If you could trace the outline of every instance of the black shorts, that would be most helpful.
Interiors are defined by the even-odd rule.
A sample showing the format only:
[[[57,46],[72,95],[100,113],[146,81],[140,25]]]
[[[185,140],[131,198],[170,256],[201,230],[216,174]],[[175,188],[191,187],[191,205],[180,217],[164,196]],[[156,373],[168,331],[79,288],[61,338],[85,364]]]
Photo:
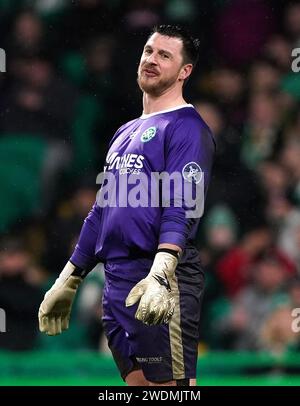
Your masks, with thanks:
[[[135,369],[142,369],[147,380],[155,382],[196,378],[196,370],[199,334],[200,311],[204,288],[204,275],[200,263],[197,250],[190,248],[185,250],[184,254],[176,270],[176,276],[171,285],[176,301],[175,310],[169,325],[147,326],[134,318],[138,304],[125,308],[125,299],[135,283],[117,278],[117,271],[114,277],[107,275],[103,298],[103,322],[106,335],[108,339],[108,343],[121,374],[124,380],[128,373]]]

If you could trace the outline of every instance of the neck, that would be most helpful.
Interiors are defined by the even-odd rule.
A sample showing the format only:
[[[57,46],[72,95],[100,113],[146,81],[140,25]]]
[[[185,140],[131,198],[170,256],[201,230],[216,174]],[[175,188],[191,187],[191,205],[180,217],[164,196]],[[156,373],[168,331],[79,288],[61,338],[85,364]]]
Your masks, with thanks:
[[[183,97],[181,91],[179,94],[177,89],[168,89],[163,93],[159,95],[155,95],[144,92],[143,95],[143,114],[149,114],[154,113],[162,110],[171,109],[184,104],[187,104]]]

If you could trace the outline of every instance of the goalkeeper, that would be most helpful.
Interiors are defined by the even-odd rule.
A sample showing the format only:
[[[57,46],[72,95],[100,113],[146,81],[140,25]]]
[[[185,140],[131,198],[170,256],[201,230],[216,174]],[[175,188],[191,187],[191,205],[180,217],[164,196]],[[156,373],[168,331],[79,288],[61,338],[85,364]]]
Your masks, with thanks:
[[[202,210],[192,217],[183,195],[184,186],[189,184],[202,204],[208,187],[215,146],[210,130],[191,104],[186,103],[182,94],[183,86],[197,62],[199,43],[178,26],[160,26],[155,28],[145,44],[138,69],[138,84],[143,93],[143,114],[138,118],[122,126],[116,133],[110,143],[104,173],[114,176],[118,204],[105,206],[96,202],[85,221],[74,253],[53,286],[46,294],[39,311],[40,330],[50,335],[59,334],[68,327],[72,303],[77,290],[87,273],[99,262],[103,262],[105,269],[105,286],[103,298],[103,323],[109,346],[122,376],[128,385],[174,385],[187,386],[195,384],[200,310],[204,284],[204,277],[196,249],[193,244]],[[130,204],[137,185],[128,184],[127,189],[120,186],[126,175],[134,175],[142,185],[138,192],[149,198],[151,193],[151,176],[153,172],[180,175],[181,193],[174,186],[170,191],[169,205],[164,202],[159,191],[159,204],[147,204],[134,205]],[[113,190],[103,184],[100,192]],[[203,193],[199,196],[197,191],[201,185]]]

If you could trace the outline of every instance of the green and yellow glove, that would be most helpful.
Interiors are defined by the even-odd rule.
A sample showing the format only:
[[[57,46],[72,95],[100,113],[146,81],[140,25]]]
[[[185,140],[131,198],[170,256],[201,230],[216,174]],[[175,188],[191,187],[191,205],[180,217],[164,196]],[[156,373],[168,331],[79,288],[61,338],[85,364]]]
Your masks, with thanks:
[[[61,334],[64,330],[68,329],[72,306],[77,290],[85,275],[85,271],[78,268],[69,261],[49,291],[46,292],[44,299],[40,306],[38,315],[39,321],[39,327],[40,331],[45,333],[48,335],[56,335]]]
[[[176,252],[170,253],[173,250],[168,250],[160,249],[156,255],[150,271],[147,277],[143,279],[134,286],[126,298],[126,307],[131,306],[140,300],[140,302],[135,317],[139,320],[148,325],[154,325],[169,322],[174,312],[175,304],[175,299],[171,289],[171,282],[174,277],[175,272],[178,262],[178,256]]]

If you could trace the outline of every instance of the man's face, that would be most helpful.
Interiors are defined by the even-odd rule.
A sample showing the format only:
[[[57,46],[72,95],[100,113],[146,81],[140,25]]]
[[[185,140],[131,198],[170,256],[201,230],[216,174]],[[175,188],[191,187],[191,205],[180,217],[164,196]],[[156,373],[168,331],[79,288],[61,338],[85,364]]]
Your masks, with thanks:
[[[148,40],[145,45],[138,69],[138,83],[142,91],[152,95],[158,96],[170,87],[174,86],[180,81],[180,77],[179,77],[184,65],[183,60],[182,49],[183,45],[181,39],[162,35],[155,32]]]

